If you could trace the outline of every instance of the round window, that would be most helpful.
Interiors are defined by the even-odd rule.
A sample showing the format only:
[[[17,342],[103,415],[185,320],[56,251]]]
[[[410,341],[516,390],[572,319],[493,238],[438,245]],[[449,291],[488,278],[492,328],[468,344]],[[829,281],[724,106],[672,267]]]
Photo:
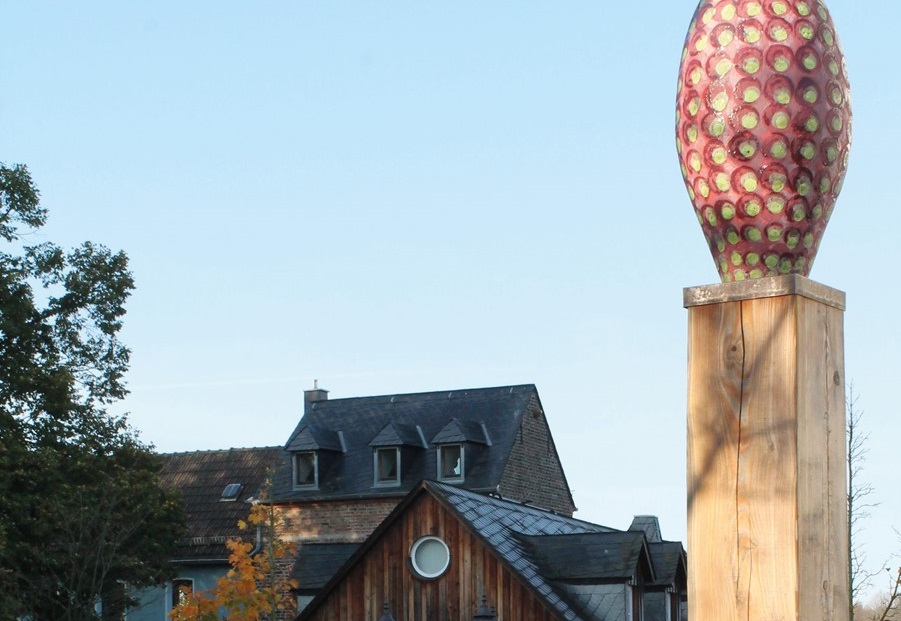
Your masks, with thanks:
[[[433,579],[442,575],[447,569],[450,563],[450,552],[448,546],[439,537],[427,536],[419,539],[413,544],[410,554],[410,559],[413,570],[420,578]]]

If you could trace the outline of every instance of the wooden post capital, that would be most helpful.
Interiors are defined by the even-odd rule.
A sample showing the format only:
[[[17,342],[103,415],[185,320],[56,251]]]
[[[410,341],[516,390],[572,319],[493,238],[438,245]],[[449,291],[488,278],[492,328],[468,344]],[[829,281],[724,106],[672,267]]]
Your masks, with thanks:
[[[688,287],[683,290],[683,307],[688,308],[712,304],[793,295],[798,295],[827,305],[843,311],[846,309],[846,296],[844,292],[827,286],[797,274],[790,274],[781,276],[734,282]]]

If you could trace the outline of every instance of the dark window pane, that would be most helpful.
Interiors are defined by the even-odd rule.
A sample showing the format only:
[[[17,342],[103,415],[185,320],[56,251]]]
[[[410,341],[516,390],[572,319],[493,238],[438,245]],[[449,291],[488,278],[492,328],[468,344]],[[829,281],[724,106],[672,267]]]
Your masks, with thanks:
[[[314,453],[300,453],[295,456],[295,471],[296,475],[295,484],[299,486],[303,486],[316,485],[316,457]]]
[[[390,449],[378,449],[377,454],[377,480],[381,482],[398,481],[398,475],[397,468],[398,466],[397,449],[392,448]]]
[[[440,460],[441,466],[440,479],[451,479],[462,478],[463,474],[462,455],[462,448],[460,445],[440,446]]]

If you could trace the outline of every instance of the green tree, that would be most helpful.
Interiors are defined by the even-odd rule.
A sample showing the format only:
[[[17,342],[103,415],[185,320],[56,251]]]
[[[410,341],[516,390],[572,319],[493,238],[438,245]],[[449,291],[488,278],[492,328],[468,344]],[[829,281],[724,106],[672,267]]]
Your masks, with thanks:
[[[127,394],[123,381],[130,353],[118,339],[126,300],[134,286],[126,255],[89,242],[67,252],[53,243],[25,243],[45,222],[47,215],[26,166],[0,166],[0,498],[0,619],[28,615],[34,621],[96,618],[95,605],[103,599],[107,619],[127,605],[124,584],[137,587],[155,583],[167,576],[167,560],[184,526],[179,497],[159,486],[159,460],[123,419],[109,414],[105,407]]]

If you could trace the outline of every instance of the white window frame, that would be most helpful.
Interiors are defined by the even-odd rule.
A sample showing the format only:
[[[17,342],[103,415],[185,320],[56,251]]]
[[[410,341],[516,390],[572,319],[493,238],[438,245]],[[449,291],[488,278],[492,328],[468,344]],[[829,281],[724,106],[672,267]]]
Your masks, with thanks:
[[[292,454],[292,481],[293,489],[297,490],[310,489],[319,489],[318,452],[314,451],[303,451]],[[298,459],[302,456],[312,455],[313,459],[313,483],[300,483],[298,480],[299,471],[298,464]]]
[[[437,463],[437,477],[439,481],[454,482],[462,482],[465,478],[465,452],[463,444],[444,444],[438,446]],[[444,457],[445,450],[452,448],[459,448],[460,471],[460,475],[446,476],[443,475]]]
[[[399,486],[401,482],[401,452],[399,447],[376,447],[373,451],[373,476],[374,486]],[[394,479],[381,479],[379,466],[380,462],[379,457],[382,452],[394,451],[396,461],[395,469],[396,475]]]
[[[423,580],[434,580],[445,574],[450,566],[451,558],[451,553],[449,547],[441,538],[432,535],[428,535],[419,538],[412,546],[409,555],[410,567],[413,571],[414,576]],[[436,572],[426,572],[419,566],[416,559],[416,555],[420,547],[426,543],[439,543],[444,553],[443,566]]]
[[[644,603],[644,592],[640,585],[636,584],[633,580],[626,584],[625,592],[626,600],[626,619],[629,621],[641,621],[645,618]],[[634,614],[637,602],[637,616]]]

